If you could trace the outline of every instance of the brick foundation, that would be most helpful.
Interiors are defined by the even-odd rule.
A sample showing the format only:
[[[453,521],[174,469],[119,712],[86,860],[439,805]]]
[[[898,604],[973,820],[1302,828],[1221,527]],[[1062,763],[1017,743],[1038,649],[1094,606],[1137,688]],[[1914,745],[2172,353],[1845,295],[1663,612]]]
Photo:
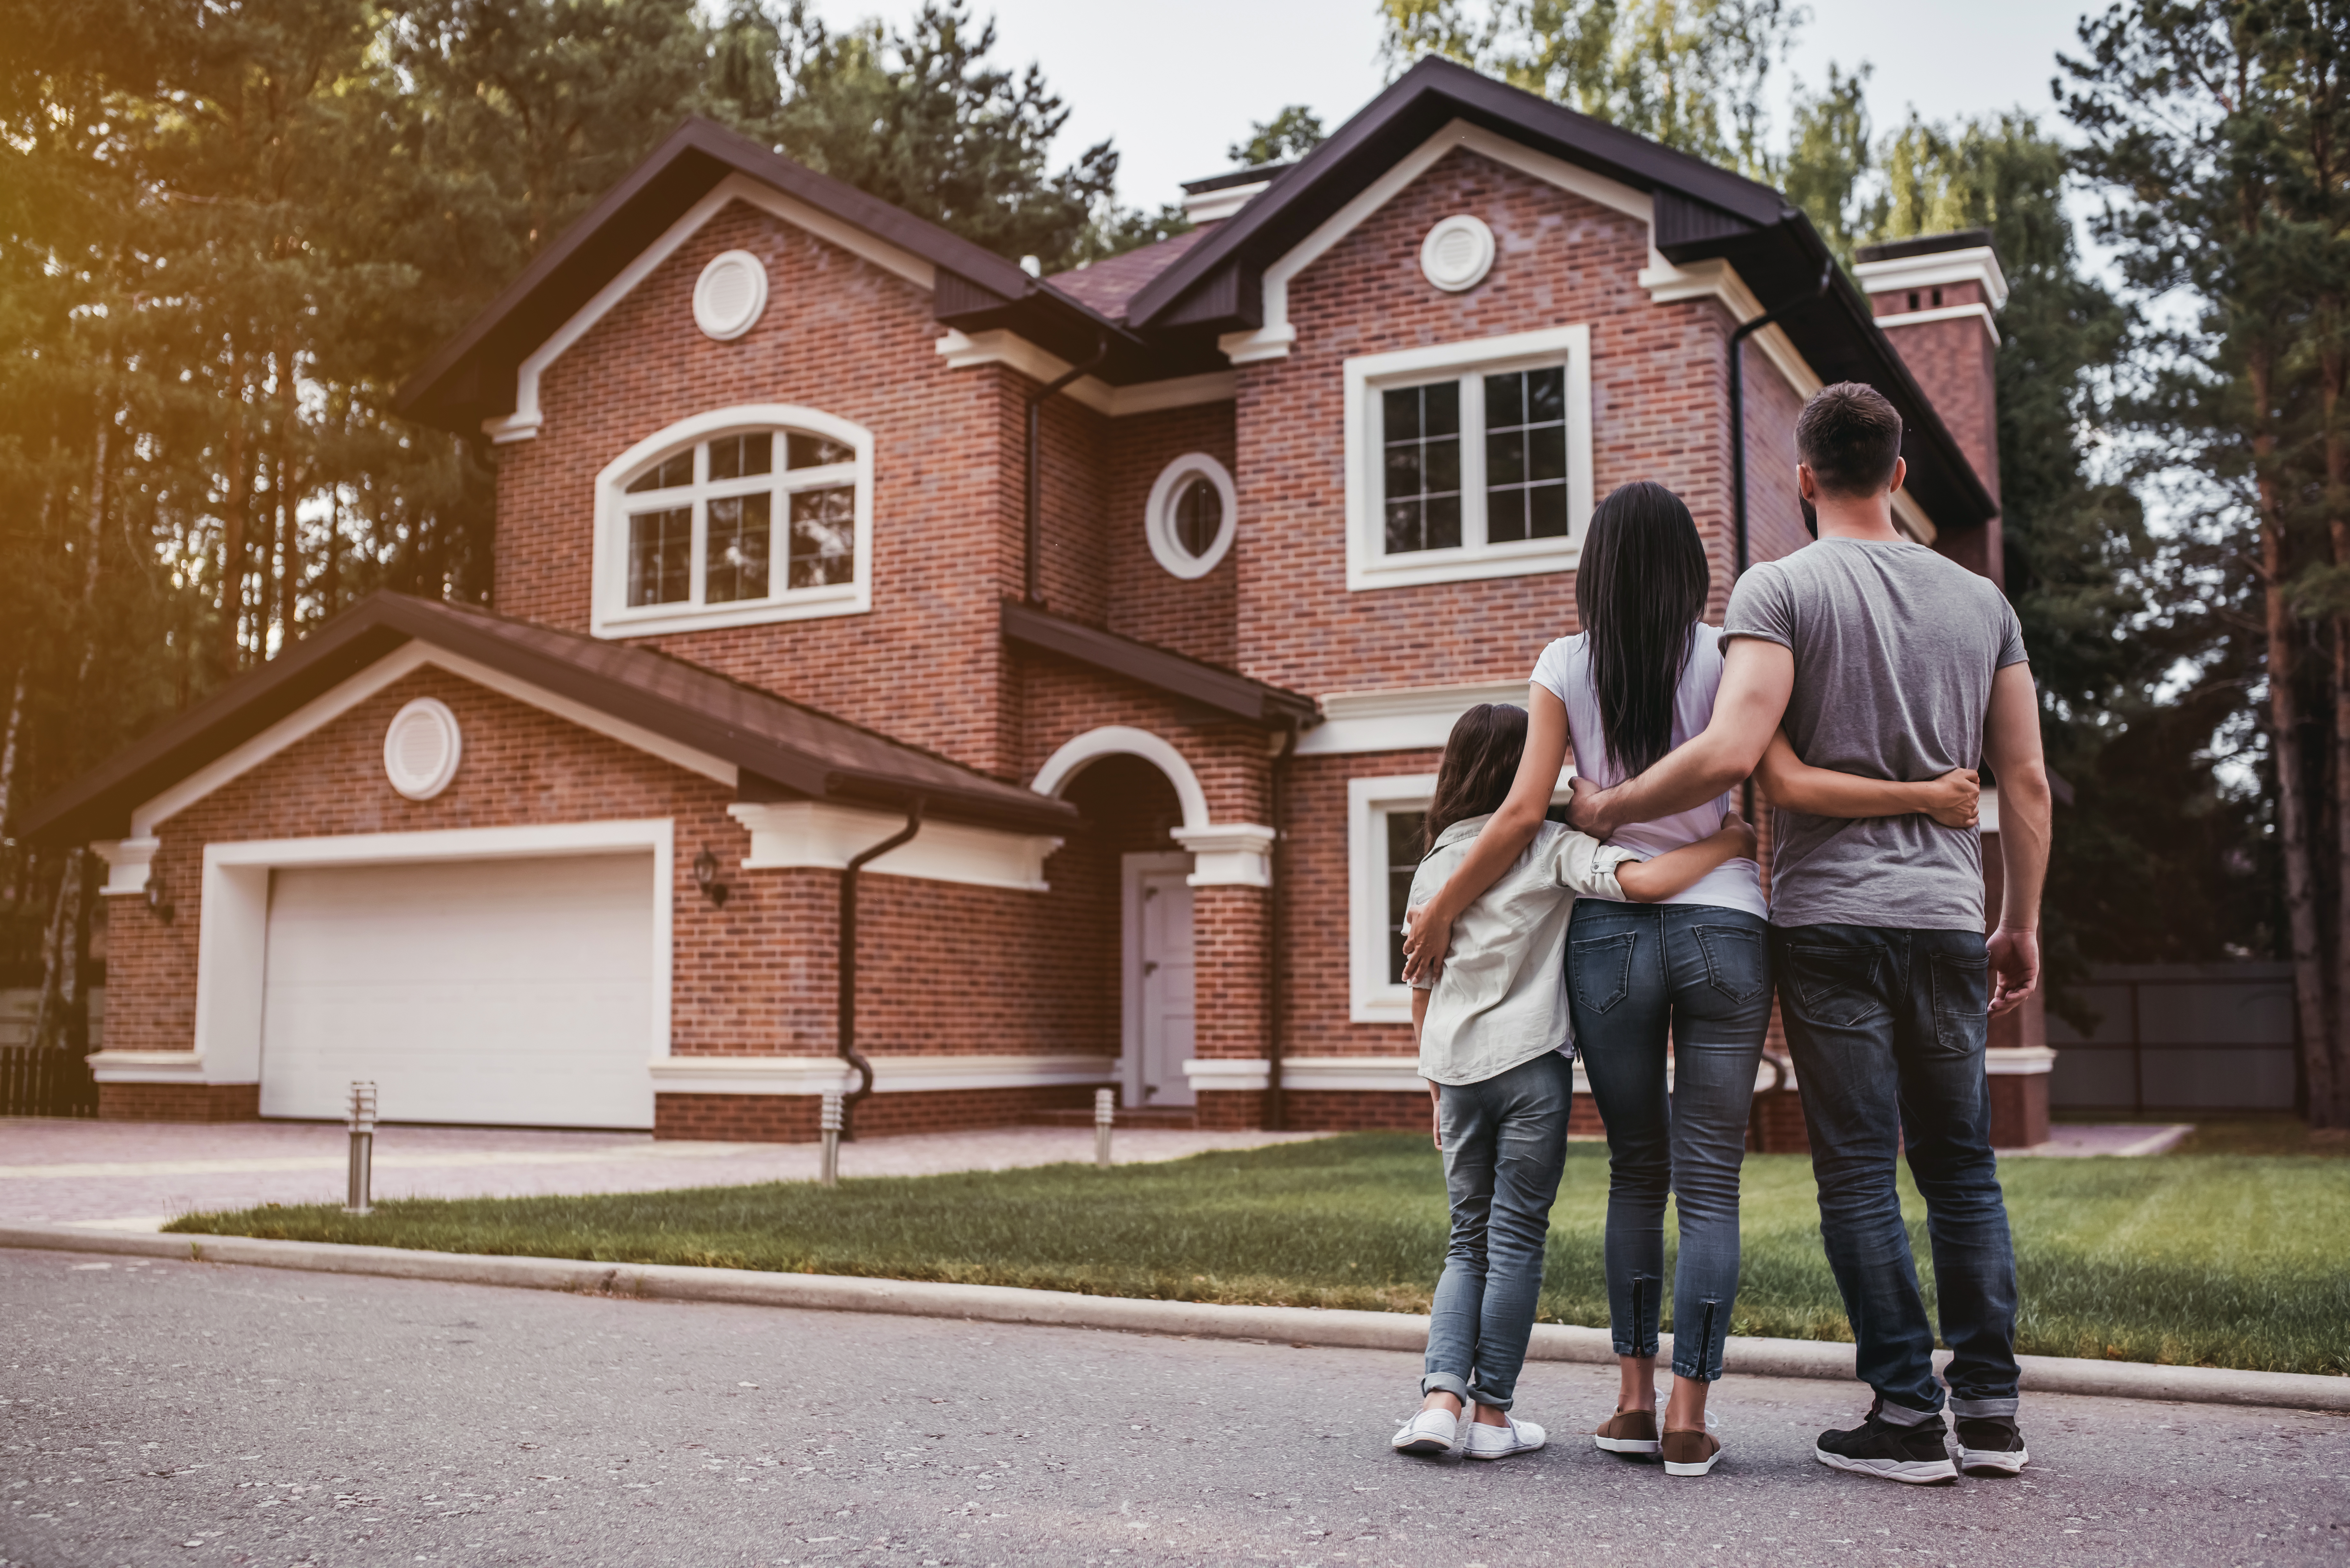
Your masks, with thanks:
[[[103,1083],[99,1086],[99,1120],[186,1123],[208,1123],[259,1120],[259,1084],[226,1084]]]
[[[1991,1141],[1994,1148],[2025,1148],[2049,1140],[2048,1093],[2050,1075],[2043,1073],[2030,1074],[1993,1074],[1987,1076],[1989,1104],[1991,1112]]]
[[[1089,1114],[1094,1090],[1087,1085],[880,1093],[860,1103],[854,1114],[855,1131],[865,1137],[1014,1126],[1034,1112],[1085,1108]],[[820,1102],[818,1096],[660,1093],[656,1095],[654,1137],[665,1139],[798,1143],[817,1141]]]
[[[1196,1094],[1195,1113],[1199,1128],[1216,1130],[1252,1130],[1263,1127],[1264,1094],[1260,1091],[1203,1090]]]
[[[1805,1154],[1810,1149],[1799,1090],[1782,1089],[1770,1091],[1757,1096],[1751,1107],[1747,1147],[1750,1152]]]

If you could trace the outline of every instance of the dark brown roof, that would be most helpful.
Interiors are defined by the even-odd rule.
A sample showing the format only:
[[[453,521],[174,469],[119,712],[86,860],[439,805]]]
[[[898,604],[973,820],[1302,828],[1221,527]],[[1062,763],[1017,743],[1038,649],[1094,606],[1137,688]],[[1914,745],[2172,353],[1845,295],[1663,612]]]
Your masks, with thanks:
[[[1166,240],[1097,262],[1087,267],[1050,275],[1044,280],[1059,292],[1077,300],[1112,320],[1123,321],[1128,300],[1213,231],[1214,223],[1203,224]]]
[[[1243,721],[1269,725],[1318,722],[1318,705],[1314,699],[1154,645],[1065,618],[1023,601],[1007,599],[1002,604],[1001,628],[1006,640],[1081,661]]]
[[[133,809],[413,639],[454,653],[738,766],[745,799],[810,798],[847,804],[900,805],[920,794],[933,817],[1039,833],[1066,832],[1078,823],[1074,807],[700,667],[647,649],[597,639],[444,602],[380,592],[33,808],[18,826],[20,835],[44,843],[68,844],[124,836]]]

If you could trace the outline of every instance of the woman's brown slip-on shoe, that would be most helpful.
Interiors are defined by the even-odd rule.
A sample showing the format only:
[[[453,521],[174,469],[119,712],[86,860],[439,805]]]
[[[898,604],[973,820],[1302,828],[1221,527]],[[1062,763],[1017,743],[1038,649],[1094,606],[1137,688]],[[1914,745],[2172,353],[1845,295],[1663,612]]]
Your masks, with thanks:
[[[1595,1445],[1601,1450],[1627,1455],[1653,1456],[1660,1452],[1657,1419],[1653,1409],[1619,1410],[1594,1433]]]
[[[1669,1430],[1664,1434],[1660,1446],[1668,1476],[1700,1476],[1709,1472],[1718,1461],[1722,1452],[1722,1444],[1711,1432],[1699,1430]]]

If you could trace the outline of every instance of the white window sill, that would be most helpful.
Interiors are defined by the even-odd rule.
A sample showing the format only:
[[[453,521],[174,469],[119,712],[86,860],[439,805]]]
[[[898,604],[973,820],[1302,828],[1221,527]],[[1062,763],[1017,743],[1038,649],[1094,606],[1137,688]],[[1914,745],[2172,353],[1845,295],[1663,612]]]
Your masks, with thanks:
[[[598,638],[610,639],[795,621],[866,613],[870,609],[869,593],[862,587],[843,586],[784,600],[764,600],[702,607],[671,604],[603,614],[594,618],[590,631]]]
[[[1519,545],[1496,546],[1473,554],[1459,549],[1409,553],[1349,565],[1347,587],[1350,593],[1442,583],[1532,576],[1573,571],[1578,564],[1581,544],[1578,536],[1529,541]]]

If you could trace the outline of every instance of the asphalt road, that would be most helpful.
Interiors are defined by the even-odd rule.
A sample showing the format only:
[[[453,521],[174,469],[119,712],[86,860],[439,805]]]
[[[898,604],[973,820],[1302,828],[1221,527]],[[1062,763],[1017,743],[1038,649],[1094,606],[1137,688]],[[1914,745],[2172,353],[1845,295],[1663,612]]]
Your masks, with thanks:
[[[656,1303],[471,1286],[0,1251],[0,1568],[113,1568],[120,1564],[902,1564],[1269,1563],[1297,1568],[1398,1564],[1705,1563],[2034,1565],[2350,1563],[2350,1419],[2288,1412],[2054,1397],[2027,1401],[2024,1430],[2037,1462],[2023,1479],[1918,1490],[1826,1470],[1810,1457],[1813,1434],[1859,1414],[1859,1386],[1752,1378],[1722,1386],[1729,1456],[1710,1479],[1668,1480],[1657,1466],[1598,1454],[1582,1435],[1608,1411],[1614,1377],[1601,1367],[1536,1365],[1523,1382],[1519,1413],[1553,1428],[1550,1449],[1490,1465],[1395,1457],[1386,1439],[1416,1401],[1414,1356],[707,1304]]]

